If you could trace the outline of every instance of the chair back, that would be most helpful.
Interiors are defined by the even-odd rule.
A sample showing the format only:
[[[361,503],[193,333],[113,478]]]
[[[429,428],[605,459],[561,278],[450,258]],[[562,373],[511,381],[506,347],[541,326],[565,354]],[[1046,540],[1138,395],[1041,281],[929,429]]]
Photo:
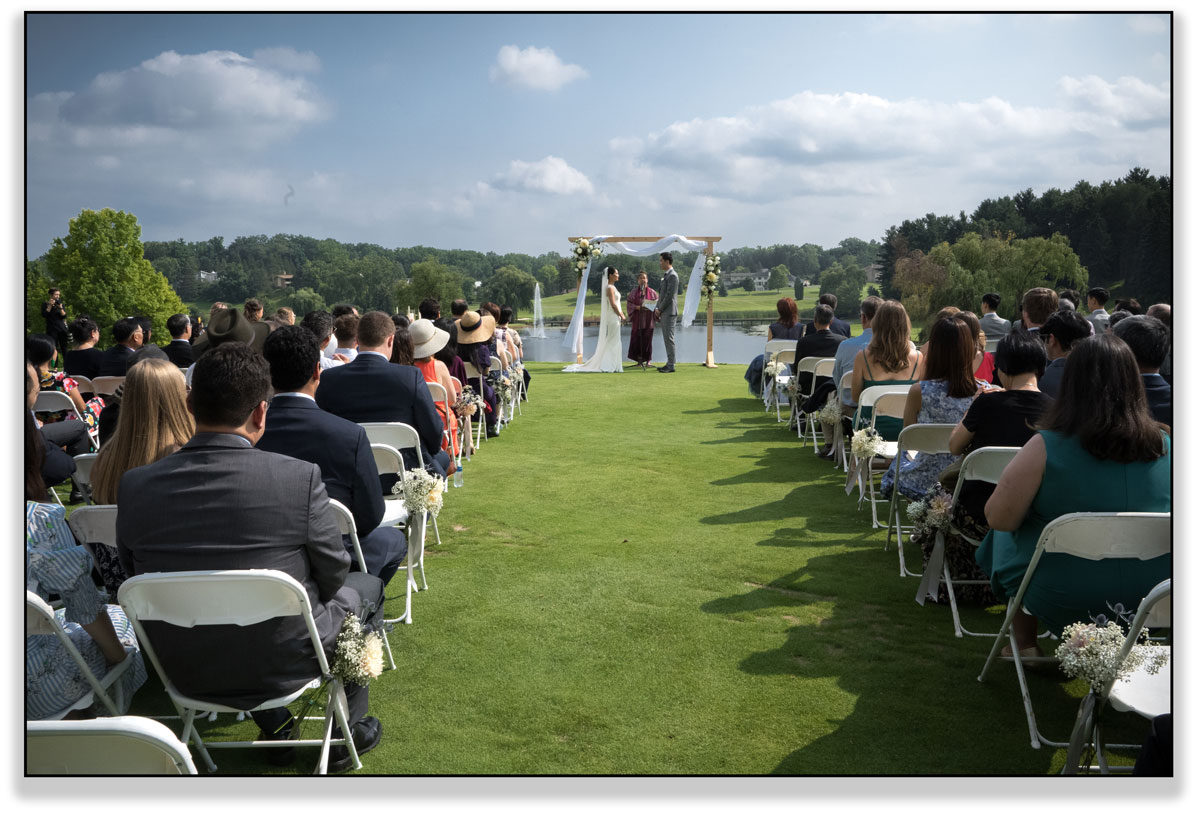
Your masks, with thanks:
[[[985,351],[990,352],[995,352],[998,347],[999,341],[1000,343],[1000,338],[988,338],[985,342]]]
[[[776,362],[791,365],[795,364],[795,349],[793,348],[784,350],[778,353],[774,358]]]
[[[1062,553],[1089,560],[1100,560],[1112,558],[1135,558],[1139,560],[1147,560],[1171,553],[1171,513],[1112,512],[1108,513],[1071,513],[1054,519],[1043,530],[1038,542],[1038,549],[1047,553]]]
[[[997,485],[1001,475],[1008,464],[1021,448],[992,446],[977,449],[969,452],[963,460],[952,498],[952,504],[957,505],[960,492],[964,483],[968,481],[979,481]]]
[[[37,412],[47,412],[76,411],[75,403],[66,393],[48,390],[42,390],[37,395],[33,410]]]
[[[59,627],[54,609],[36,593],[26,590],[26,636],[56,634]]]
[[[801,359],[797,364],[797,374],[806,373],[814,374],[817,364],[822,358],[809,356]],[[795,349],[792,348],[792,355],[794,360]]]
[[[97,452],[75,455],[76,469],[72,477],[85,499],[85,503],[89,505],[93,503],[90,474],[98,456]]]
[[[905,406],[907,401],[908,386],[904,386],[905,390],[901,392],[895,391],[884,393],[877,396],[874,401],[871,427],[874,427],[876,420],[881,416],[903,418]]]
[[[407,448],[415,449],[419,466],[424,468],[424,463],[420,437],[416,429],[406,423],[394,422],[364,422],[359,424],[365,429],[369,441],[373,444],[384,444],[401,451]]]
[[[432,398],[435,403],[440,402],[449,410],[448,395],[445,388],[441,384],[434,382],[426,382]]]
[[[832,357],[817,359],[813,370],[814,380],[819,377],[832,377],[833,371],[836,363],[836,359]]]
[[[874,409],[878,400],[886,394],[902,394],[906,396],[912,384],[904,383],[905,384],[869,386],[860,393],[854,423],[855,427],[859,427],[859,423],[863,409]]]
[[[371,443],[371,451],[379,475],[392,475],[403,476],[404,470],[403,459],[399,451],[389,445],[377,443]]]
[[[902,429],[898,439],[898,449],[933,454],[950,454],[949,443],[950,435],[956,426],[952,424],[942,423],[911,424]]]
[[[464,369],[469,381],[480,378],[482,376],[480,372],[472,362],[464,361]]]
[[[84,393],[95,393],[93,383],[91,379],[82,375],[68,375],[76,381],[78,390]]]
[[[93,378],[92,383],[93,392],[97,395],[110,395],[114,393],[117,387],[125,381],[125,376],[104,376]]]
[[[26,774],[33,775],[196,775],[197,771],[187,748],[165,725],[145,717],[118,716],[84,720],[54,721],[30,721],[26,723]]]
[[[64,651],[75,664],[80,676],[85,680],[90,690],[58,711],[44,718],[59,721],[71,711],[92,706],[94,699],[99,699],[110,715],[118,715],[119,707],[115,705],[107,690],[130,666],[136,652],[127,650],[125,659],[109,669],[103,678],[97,678],[58,619],[54,610],[49,604],[34,592],[26,590],[26,636],[43,635],[52,635],[56,637]]]
[[[350,538],[359,569],[364,573],[368,572],[356,528],[356,524],[352,512],[338,500],[330,498],[329,502],[338,524],[340,533]]]
[[[85,545],[101,544],[116,552],[116,530],[118,505],[93,505],[79,508],[72,512],[68,520],[68,524],[76,540]]]
[[[790,349],[794,350],[797,341],[793,340],[771,340],[765,342],[764,353],[764,363],[770,361],[776,353]]]
[[[489,373],[496,373],[500,374],[504,372],[506,367],[500,355],[493,357],[489,369]]]

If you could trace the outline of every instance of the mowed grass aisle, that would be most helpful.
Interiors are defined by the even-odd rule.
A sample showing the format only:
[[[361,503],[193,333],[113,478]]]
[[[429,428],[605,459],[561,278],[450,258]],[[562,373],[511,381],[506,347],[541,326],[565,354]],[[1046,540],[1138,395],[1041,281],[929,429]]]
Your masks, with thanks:
[[[370,708],[384,723],[384,742],[365,758],[362,774],[964,774],[1056,772],[1065,752],[1030,748],[1012,666],[1000,663],[984,685],[975,680],[991,641],[953,638],[948,607],[915,605],[916,579],[899,579],[896,555],[843,490],[843,480],[747,395],[742,367],[682,365],[674,376],[630,370],[618,375],[561,374],[558,365],[532,364],[532,399],[514,424],[484,445],[465,471],[466,487],[451,491],[439,523],[443,545],[431,544],[425,557],[430,590],[414,596],[415,623],[391,632],[398,667],[373,683]],[[1031,686],[1043,733],[1066,740],[1081,690],[1055,672],[1032,673]],[[222,772],[279,772],[239,751],[216,754]],[[967,611],[972,628],[995,631],[999,612]],[[402,610],[402,580],[391,586],[389,612]],[[228,729],[252,737],[247,724]]]

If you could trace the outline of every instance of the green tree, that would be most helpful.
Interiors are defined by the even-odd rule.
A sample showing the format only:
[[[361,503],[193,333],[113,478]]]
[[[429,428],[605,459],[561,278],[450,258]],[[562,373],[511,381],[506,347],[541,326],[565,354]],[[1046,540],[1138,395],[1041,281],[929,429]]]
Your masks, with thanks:
[[[845,318],[851,317],[861,302],[861,294],[866,282],[866,273],[853,259],[848,258],[842,262],[836,262],[821,273],[820,293],[833,293],[838,299],[836,315]]]
[[[511,306],[515,308],[527,308],[532,307],[535,279],[532,275],[513,266],[501,266],[478,290],[480,300],[493,302],[502,306]]]
[[[42,306],[47,300],[48,290],[51,285],[44,272],[44,262],[25,260],[25,277],[26,333],[42,333],[45,329],[45,323],[41,313]],[[79,314],[73,308],[68,311],[68,318],[72,319]]]
[[[290,304],[297,317],[297,323],[307,314],[312,311],[326,309],[326,304],[323,298],[309,287],[302,287],[291,292]]]
[[[395,308],[400,312],[412,307],[414,312],[421,301],[428,297],[433,297],[443,304],[448,304],[454,300],[463,296],[463,277],[450,267],[432,258],[411,265],[411,277],[396,284],[394,292]]]
[[[750,292],[755,292],[756,288],[753,279],[747,275],[742,281],[741,286],[745,291]]]
[[[55,238],[46,258],[47,274],[61,289],[71,315],[89,314],[101,328],[102,341],[111,341],[111,336],[107,329],[120,318],[130,315],[145,315],[151,318],[154,336],[167,338],[166,319],[173,314],[185,311],[183,303],[164,277],[144,258],[140,225],[132,214],[106,208],[100,211],[84,210],[71,220],[67,238]]]
[[[787,286],[789,274],[788,268],[784,265],[780,264],[771,269],[766,288],[770,290],[781,290]]]

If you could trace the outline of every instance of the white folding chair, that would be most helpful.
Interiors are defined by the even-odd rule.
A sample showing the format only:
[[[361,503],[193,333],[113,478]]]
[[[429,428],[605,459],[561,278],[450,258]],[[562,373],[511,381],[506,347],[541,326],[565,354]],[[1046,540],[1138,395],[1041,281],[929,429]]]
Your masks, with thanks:
[[[418,467],[425,469],[420,438],[415,428],[404,423],[394,422],[364,422],[359,424],[366,430],[369,441],[373,444],[383,444],[392,447],[401,452],[407,448],[415,449]],[[434,522],[435,536],[439,546],[441,543],[435,518]],[[422,556],[421,574],[424,582],[423,560]]]
[[[254,747],[321,746],[317,773],[327,773],[330,745],[345,745],[356,770],[361,766],[348,719],[347,703],[342,681],[331,673],[305,588],[293,577],[278,570],[208,570],[142,574],[128,579],[122,584],[118,598],[135,630],[140,644],[150,659],[182,721],[181,741],[193,745],[211,773],[217,769],[208,752],[208,747],[249,748]],[[241,710],[181,693],[164,669],[142,624],[147,621],[160,621],[184,628],[211,625],[252,625],[278,617],[302,616],[321,672],[290,692],[264,702],[250,710],[264,710],[288,706],[311,688],[325,687],[325,717],[305,717],[311,720],[324,720],[323,739],[292,739],[213,742],[206,745],[195,728],[194,719],[199,710],[235,713]],[[342,737],[331,736],[335,720]]]
[[[840,465],[842,472],[848,472],[850,467],[849,445],[844,432],[843,421],[839,420],[835,425],[834,432],[833,448],[835,465]],[[843,393],[851,388],[853,376],[853,371],[847,371],[843,375],[838,386],[838,395],[839,405],[844,405],[841,401]]]
[[[330,498],[329,501],[338,523],[340,533],[350,538],[358,568],[364,573],[368,572],[352,512],[338,500]],[[387,659],[389,669],[394,669],[395,665],[386,631],[380,633]]]
[[[26,723],[25,745],[26,775],[198,775],[187,747],[164,725],[146,717],[130,716],[116,716],[88,720],[52,721],[31,721]]]
[[[779,405],[794,374],[780,374],[774,378],[771,385],[768,405],[774,404],[777,422],[782,422]],[[775,353],[774,362],[795,367],[795,347]],[[795,408],[789,402],[790,411]]]
[[[888,531],[884,549],[889,549],[894,529],[896,536],[901,577],[920,577],[920,573],[910,572],[905,563],[903,547],[903,534],[906,526],[901,523],[899,500],[900,469],[905,451],[912,454],[921,453],[933,455],[950,453],[949,439],[956,425],[942,423],[913,424],[902,429],[897,442],[898,453],[889,469],[893,472],[893,487],[888,516]]]
[[[88,453],[75,456],[76,469],[72,477],[84,499],[85,504],[90,505],[94,503],[91,486],[91,472],[99,453]]]
[[[478,395],[483,399],[484,374],[477,369],[471,362],[464,361],[464,368],[469,382],[473,387]],[[477,450],[487,438],[484,432],[486,424],[483,414],[486,409],[479,411],[478,421],[475,428],[476,437],[474,446]]]
[[[78,414],[77,408],[68,394],[62,392],[42,390],[38,393],[36,399],[33,410],[37,412],[55,412],[68,411]],[[99,449],[99,439],[98,430],[90,427],[87,432],[93,446]]]
[[[951,576],[948,563],[945,559],[945,532],[939,531],[936,535],[934,545],[922,576],[916,598],[918,604],[923,606],[927,598],[937,599],[939,583],[946,584],[956,636],[995,637],[997,633],[978,633],[968,630],[962,626],[954,590],[955,585],[989,585],[989,581],[981,579],[956,579]],[[969,452],[963,461],[951,500],[951,520],[959,505],[960,493],[965,482],[973,481],[997,484],[1004,469],[1020,449],[1015,447],[984,447]],[[982,543],[955,525],[952,519],[950,531],[977,548]]]
[[[997,348],[1001,338],[989,338],[985,340],[985,351],[990,352],[995,352]]]
[[[88,708],[97,700],[115,717],[127,706],[123,696],[123,688],[117,681],[130,668],[137,651],[129,649],[121,662],[108,669],[102,678],[97,678],[73,643],[52,607],[36,593],[26,590],[26,636],[49,635],[56,637],[74,663],[91,690],[62,709],[44,718],[48,720],[60,720],[73,711]],[[110,694],[110,690],[118,696],[116,702]]]
[[[90,393],[95,395],[94,385],[91,379],[85,376],[79,375],[68,375],[76,381],[78,390],[84,393]]]
[[[446,390],[441,384],[432,382],[426,382],[432,398],[435,404],[441,403],[445,411],[445,415],[448,419],[452,413],[452,408]],[[444,425],[443,432],[443,438],[448,446],[448,450],[453,454],[453,443],[447,421]]]
[[[470,458],[468,451],[469,444],[473,437],[471,431],[471,426],[472,422],[471,417],[460,417],[458,424],[458,445],[459,451],[457,463],[460,468],[464,457],[468,462]],[[452,375],[451,379],[456,388],[456,392],[460,394],[464,384]]]
[[[124,382],[125,376],[103,376],[93,378],[91,382],[94,394],[99,395],[110,395],[115,393],[116,388]]]
[[[902,418],[907,397],[911,384],[871,386],[861,393],[853,425],[854,431],[864,426],[874,429],[879,415]],[[878,519],[877,504],[887,504],[886,500],[876,497],[876,473],[881,477],[885,468],[877,469],[870,463],[864,464],[853,457],[854,461],[851,466],[852,472],[857,474],[861,502],[865,493],[870,502],[872,518],[872,530],[883,526]],[[890,460],[897,455],[898,445],[897,441],[885,441],[883,452],[879,455]],[[871,408],[871,417],[868,423],[862,420],[863,410]],[[845,445],[850,448],[850,441]]]
[[[831,377],[836,360],[832,357],[828,358],[807,357],[800,360],[797,366],[797,377],[802,373],[807,372],[811,374],[810,383],[806,393],[799,395],[793,408],[793,412],[797,418],[797,431],[799,438],[804,439],[804,426],[806,426],[812,441],[814,453],[819,450],[818,437],[818,429],[819,423],[816,418],[820,410],[805,413],[800,406],[814,395],[817,385],[818,378]],[[799,420],[802,415],[804,420],[803,427]]]
[[[775,359],[775,354],[790,349],[794,351],[796,344],[796,340],[771,340],[765,342],[763,361],[763,366],[760,381],[760,393],[764,401],[766,413],[770,411],[766,386],[767,379],[766,366]]]
[[[1043,745],[1066,748],[1067,743],[1048,740],[1038,730],[1024,671],[1023,662],[1056,662],[1054,657],[1022,658],[1011,626],[1017,611],[1023,609],[1023,599],[1044,553],[1056,553],[1092,561],[1112,559],[1131,559],[1146,560],[1171,554],[1171,513],[1114,512],[1110,513],[1072,513],[1055,518],[1043,529],[1028,567],[1016,594],[1009,602],[1006,616],[978,678],[981,683],[1006,642],[1010,647],[1024,706],[1032,747],[1036,749]],[[1097,597],[1096,612],[1123,599]],[[1129,588],[1143,598],[1153,587]]]
[[[92,505],[81,507],[72,512],[68,520],[68,524],[75,539],[83,545],[96,560],[95,545],[106,546],[115,556],[117,549],[116,539],[117,505]]]
[[[1132,766],[1111,766],[1105,755],[1105,748],[1138,748],[1130,744],[1106,744],[1102,737],[1099,717],[1108,703],[1118,711],[1135,713],[1149,720],[1171,711],[1171,646],[1165,645],[1166,662],[1151,676],[1142,665],[1128,675],[1113,682],[1098,693],[1091,690],[1081,702],[1073,729],[1062,774],[1070,776],[1079,772],[1082,752],[1089,745],[1094,749],[1098,765],[1082,768],[1089,771],[1098,770],[1103,774],[1133,771]],[[1116,658],[1117,665],[1121,665],[1134,647],[1143,628],[1161,629],[1171,627],[1171,579],[1155,586],[1141,602],[1129,628],[1128,634]]]
[[[512,423],[513,416],[513,407],[512,403],[517,392],[513,387],[511,397],[507,400],[499,400],[499,392],[497,395],[499,401],[498,406],[500,413],[498,427]],[[507,376],[507,370],[500,357],[493,357],[488,373],[495,373],[502,377]]]

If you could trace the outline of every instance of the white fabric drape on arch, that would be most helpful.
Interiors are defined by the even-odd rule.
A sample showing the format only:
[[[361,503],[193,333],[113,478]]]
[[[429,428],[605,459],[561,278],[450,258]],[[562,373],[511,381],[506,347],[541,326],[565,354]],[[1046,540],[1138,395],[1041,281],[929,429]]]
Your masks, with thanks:
[[[602,253],[613,253],[634,256],[646,256],[658,254],[673,244],[678,244],[686,251],[699,251],[698,255],[687,283],[686,295],[681,315],[681,323],[685,328],[691,325],[698,307],[700,298],[700,281],[704,268],[706,242],[689,240],[682,235],[672,234],[643,249],[634,249],[621,242],[606,242],[609,236],[599,235],[588,240],[590,244],[602,244]],[[590,257],[580,279],[576,306],[562,342],[563,347],[582,355],[583,317],[587,285],[591,267]]]

